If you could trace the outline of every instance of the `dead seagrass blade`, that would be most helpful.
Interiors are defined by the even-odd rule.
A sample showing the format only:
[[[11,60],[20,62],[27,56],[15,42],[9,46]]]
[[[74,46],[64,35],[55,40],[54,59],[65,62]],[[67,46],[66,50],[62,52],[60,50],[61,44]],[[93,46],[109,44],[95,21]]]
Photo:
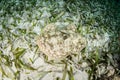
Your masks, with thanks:
[[[46,55],[47,55],[49,60],[61,60],[65,58],[69,55],[76,53],[79,54],[80,51],[85,47],[86,43],[85,37],[84,39],[81,35],[80,37],[80,34],[76,32],[76,26],[73,24],[68,25],[68,26],[61,29],[59,29],[54,23],[50,23],[52,24],[48,24],[43,30],[43,34],[42,32],[37,40],[37,43],[41,51]]]

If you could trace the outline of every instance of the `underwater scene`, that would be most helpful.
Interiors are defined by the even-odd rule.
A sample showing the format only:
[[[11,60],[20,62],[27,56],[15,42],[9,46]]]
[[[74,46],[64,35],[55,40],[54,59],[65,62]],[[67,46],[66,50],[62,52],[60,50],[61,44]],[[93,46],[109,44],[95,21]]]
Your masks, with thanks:
[[[0,0],[0,80],[120,80],[120,0]]]

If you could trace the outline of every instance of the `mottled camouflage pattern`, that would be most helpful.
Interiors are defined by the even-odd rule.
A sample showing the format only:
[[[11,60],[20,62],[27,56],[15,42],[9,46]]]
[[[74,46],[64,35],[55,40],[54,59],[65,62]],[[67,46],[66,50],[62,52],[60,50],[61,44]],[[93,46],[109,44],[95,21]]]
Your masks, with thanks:
[[[72,24],[71,24],[66,27],[62,28],[58,27],[54,24],[52,23],[53,24],[48,24],[43,30],[43,34],[42,32],[37,41],[37,43],[40,49],[43,53],[47,55],[50,60],[61,60],[63,59],[67,56],[71,54],[77,53],[77,54],[85,47],[86,41],[83,37],[81,37],[79,33],[76,32],[76,26]]]

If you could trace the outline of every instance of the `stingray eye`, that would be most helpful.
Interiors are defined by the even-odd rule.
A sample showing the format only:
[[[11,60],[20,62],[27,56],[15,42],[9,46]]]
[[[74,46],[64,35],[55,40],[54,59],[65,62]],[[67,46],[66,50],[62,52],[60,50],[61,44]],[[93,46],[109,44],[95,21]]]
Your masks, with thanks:
[[[68,36],[67,35],[63,35],[63,38],[64,40],[68,38]]]

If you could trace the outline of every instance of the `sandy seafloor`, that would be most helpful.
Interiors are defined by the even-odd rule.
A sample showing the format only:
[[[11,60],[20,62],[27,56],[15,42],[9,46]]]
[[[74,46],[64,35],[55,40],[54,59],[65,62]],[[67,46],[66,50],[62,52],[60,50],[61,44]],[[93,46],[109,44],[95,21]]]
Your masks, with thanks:
[[[109,0],[103,1],[105,0],[90,0],[66,0],[68,1],[62,0],[7,0],[3,0],[1,1],[0,2],[0,80],[90,80],[110,80],[119,80],[119,74],[120,64],[118,63],[119,59],[120,43],[120,27],[118,26],[119,22],[120,15],[118,14],[120,11],[118,8],[119,6],[116,1],[111,3]],[[72,23],[76,25],[81,36],[85,37],[87,42],[85,49],[80,52],[81,53],[76,56],[78,57],[73,57],[72,59],[66,58],[65,62],[61,64],[57,63],[48,63],[45,58],[45,55],[41,53],[41,52],[36,43],[36,38],[39,34],[40,36],[41,31],[46,25],[51,23],[55,23],[58,26],[63,27],[68,25]]]

